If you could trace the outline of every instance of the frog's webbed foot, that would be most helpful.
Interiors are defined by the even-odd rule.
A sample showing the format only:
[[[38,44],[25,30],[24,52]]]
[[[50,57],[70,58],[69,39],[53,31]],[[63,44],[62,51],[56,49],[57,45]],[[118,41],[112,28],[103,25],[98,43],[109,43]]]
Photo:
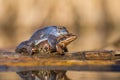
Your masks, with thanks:
[[[60,55],[64,55],[64,51],[60,45],[58,43],[56,46],[56,50]]]

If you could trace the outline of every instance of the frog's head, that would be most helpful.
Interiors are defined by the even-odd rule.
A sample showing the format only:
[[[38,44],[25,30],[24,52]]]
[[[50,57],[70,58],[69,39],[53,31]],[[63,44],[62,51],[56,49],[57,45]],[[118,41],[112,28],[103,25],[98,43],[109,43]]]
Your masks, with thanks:
[[[61,26],[55,26],[56,29],[53,29],[52,32],[49,33],[52,34],[53,36],[53,34],[57,37],[61,35],[68,34],[69,33],[67,29],[65,28],[67,27]]]
[[[67,27],[62,26],[58,26],[57,29],[58,33],[60,33],[60,35],[64,34],[68,34],[69,33],[67,29],[65,28]]]
[[[71,43],[73,41],[77,38],[77,36],[70,33],[68,34],[67,34],[60,36],[57,38],[58,44],[64,47]]]

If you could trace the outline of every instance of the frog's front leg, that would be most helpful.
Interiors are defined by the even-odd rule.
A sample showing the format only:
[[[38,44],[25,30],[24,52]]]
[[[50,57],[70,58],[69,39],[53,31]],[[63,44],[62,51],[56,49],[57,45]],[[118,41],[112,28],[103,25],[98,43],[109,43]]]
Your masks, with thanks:
[[[60,55],[64,55],[64,49],[58,44],[56,44],[56,50]]]

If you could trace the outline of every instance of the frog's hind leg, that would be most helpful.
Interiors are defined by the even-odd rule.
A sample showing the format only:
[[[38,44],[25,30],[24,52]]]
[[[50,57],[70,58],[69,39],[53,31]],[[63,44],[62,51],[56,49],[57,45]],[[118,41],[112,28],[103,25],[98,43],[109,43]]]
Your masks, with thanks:
[[[48,37],[48,41],[49,45],[53,48],[51,49],[55,49],[56,46],[55,46],[57,43],[57,37],[53,35],[49,35]]]

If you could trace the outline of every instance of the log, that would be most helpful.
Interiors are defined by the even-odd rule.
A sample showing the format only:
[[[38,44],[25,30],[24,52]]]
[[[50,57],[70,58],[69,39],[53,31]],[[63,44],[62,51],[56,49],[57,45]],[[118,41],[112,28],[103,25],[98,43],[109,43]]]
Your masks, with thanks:
[[[32,56],[19,54],[20,53],[10,52],[0,52],[0,71],[12,71],[16,72],[21,71],[38,70],[48,69],[49,70],[68,70],[85,71],[120,71],[120,50],[114,51],[102,50],[104,51],[85,51],[70,53],[65,53],[65,55],[60,55],[44,54],[36,54]]]

